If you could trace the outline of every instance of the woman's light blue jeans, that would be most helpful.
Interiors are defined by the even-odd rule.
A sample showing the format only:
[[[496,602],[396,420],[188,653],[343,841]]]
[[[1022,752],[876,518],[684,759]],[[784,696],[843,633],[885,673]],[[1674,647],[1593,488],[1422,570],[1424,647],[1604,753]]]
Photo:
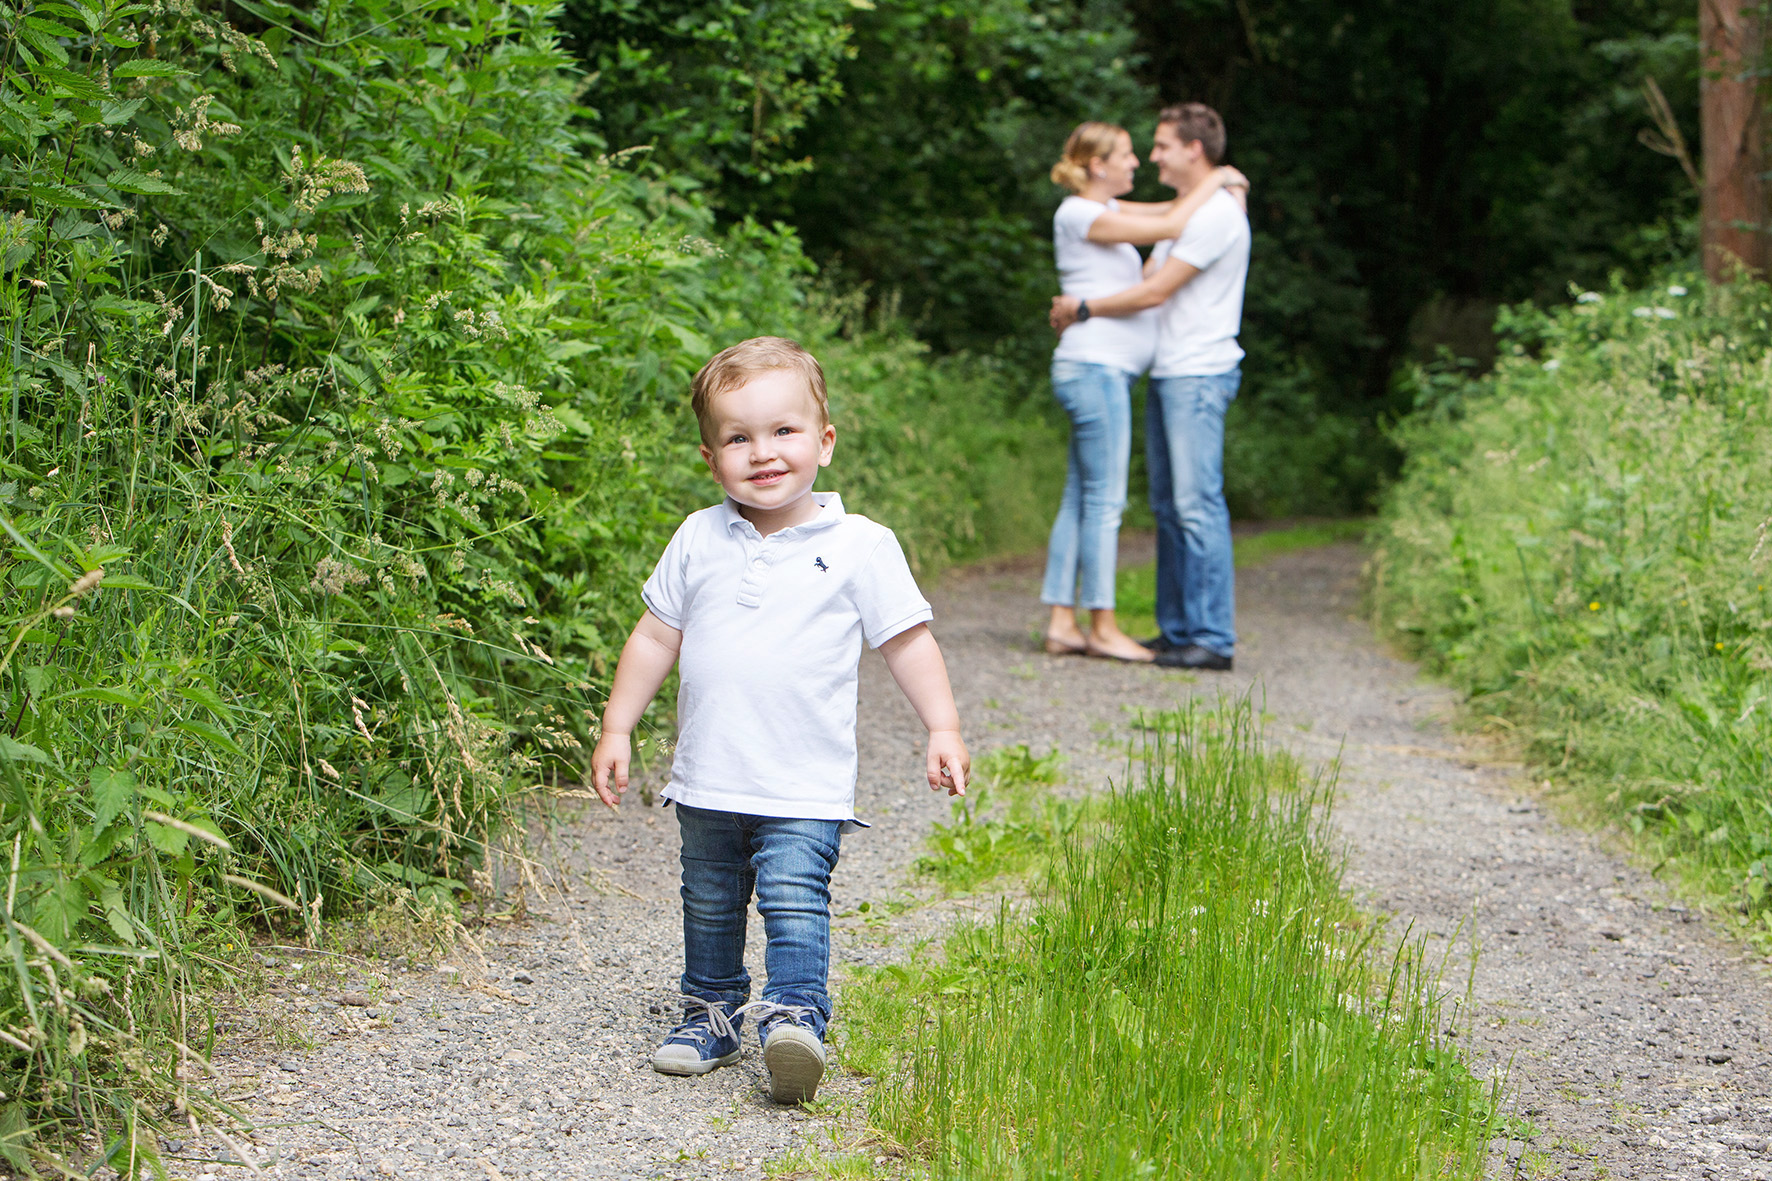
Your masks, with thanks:
[[[822,1037],[832,1012],[828,991],[830,878],[839,858],[840,821],[759,816],[695,808],[678,803],[676,807],[682,839],[682,887],[686,966],[680,982],[682,992],[737,1007],[749,1001],[751,979],[744,962],[748,907],[754,890],[766,933],[764,1000],[812,1009],[814,1030]]]
[[[1174,646],[1196,645],[1223,656],[1231,656],[1235,645],[1233,548],[1228,510],[1223,493],[1224,417],[1240,386],[1240,369],[1214,375],[1152,378],[1147,396],[1147,446],[1150,503],[1158,524],[1156,614],[1162,636]]]
[[[1126,498],[1131,439],[1130,390],[1138,375],[1107,365],[1054,359],[1051,374],[1055,395],[1073,422],[1063,498],[1051,531],[1041,599],[1044,604],[1090,610],[1114,608],[1118,535]]]

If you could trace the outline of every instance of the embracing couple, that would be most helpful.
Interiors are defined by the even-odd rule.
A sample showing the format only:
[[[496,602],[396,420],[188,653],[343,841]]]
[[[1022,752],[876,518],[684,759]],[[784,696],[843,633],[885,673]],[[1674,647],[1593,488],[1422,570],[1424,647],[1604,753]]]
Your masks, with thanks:
[[[1238,334],[1252,237],[1245,209],[1247,182],[1236,170],[1220,166],[1227,136],[1219,114],[1201,103],[1186,103],[1160,111],[1150,156],[1176,200],[1156,204],[1118,201],[1131,187],[1139,162],[1127,131],[1109,123],[1085,122],[1072,133],[1051,178],[1071,191],[1054,216],[1055,251],[1063,294],[1052,301],[1051,324],[1061,335],[1051,364],[1054,392],[1073,422],[1066,487],[1052,531],[1041,600],[1051,607],[1045,649],[1191,669],[1230,670],[1235,642],[1232,540],[1223,489],[1223,421],[1240,381]],[[1131,439],[1131,386],[1148,369],[1147,444],[1150,501],[1158,526],[1156,613],[1160,634],[1143,645],[1122,633],[1114,618],[1117,540],[1126,495]],[[1079,610],[1091,613],[1087,633],[1076,618]],[[1140,258],[1139,245],[1154,246],[1148,263]]]

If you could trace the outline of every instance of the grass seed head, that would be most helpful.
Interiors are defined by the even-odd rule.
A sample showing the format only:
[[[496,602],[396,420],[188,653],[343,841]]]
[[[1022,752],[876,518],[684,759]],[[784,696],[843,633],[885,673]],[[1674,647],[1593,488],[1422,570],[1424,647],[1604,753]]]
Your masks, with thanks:
[[[70,584],[68,591],[69,595],[76,597],[83,597],[97,588],[104,577],[105,573],[102,567],[97,567],[83,575]]]

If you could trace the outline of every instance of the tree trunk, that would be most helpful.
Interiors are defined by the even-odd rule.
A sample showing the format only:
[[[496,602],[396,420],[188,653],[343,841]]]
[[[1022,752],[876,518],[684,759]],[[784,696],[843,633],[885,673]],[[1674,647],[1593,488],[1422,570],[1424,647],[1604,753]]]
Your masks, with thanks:
[[[1700,0],[1702,150],[1703,154],[1702,251],[1706,276],[1714,282],[1728,282],[1743,268],[1763,275],[1767,265],[1764,123],[1758,74],[1764,51],[1764,31],[1759,0]]]

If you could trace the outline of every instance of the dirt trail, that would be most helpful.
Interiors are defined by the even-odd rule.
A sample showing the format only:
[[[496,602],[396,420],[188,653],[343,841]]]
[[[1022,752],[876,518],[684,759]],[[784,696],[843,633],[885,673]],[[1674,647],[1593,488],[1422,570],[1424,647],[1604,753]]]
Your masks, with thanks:
[[[1339,824],[1350,842],[1349,886],[1364,905],[1394,916],[1455,957],[1473,933],[1481,945],[1470,1010],[1447,1018],[1480,1072],[1511,1064],[1514,1103],[1533,1137],[1495,1146],[1493,1176],[1772,1178],[1772,1008],[1761,968],[1663,896],[1655,883],[1549,817],[1520,788],[1518,767],[1487,765],[1444,727],[1453,699],[1380,650],[1355,614],[1360,556],[1352,545],[1285,555],[1240,576],[1237,672],[1199,678],[1037,652],[1036,568],[1026,563],[962,572],[936,591],[937,624],[974,751],[1018,742],[1063,748],[1072,781],[1097,784],[1120,772],[1130,710],[1170,706],[1186,694],[1255,691],[1274,717],[1272,736],[1315,761],[1343,755]],[[619,815],[588,811],[567,830],[568,893],[540,901],[530,920],[484,930],[485,966],[461,956],[456,971],[381,972],[384,984],[350,961],[280,954],[269,970],[289,983],[270,1003],[317,1031],[311,1053],[236,1044],[215,1056],[225,1091],[268,1124],[243,1148],[268,1175],[293,1178],[763,1177],[766,1163],[804,1143],[828,1148],[846,1137],[867,1082],[834,1070],[817,1114],[775,1108],[764,1099],[753,1037],[744,1063],[695,1081],[660,1078],[647,1067],[681,963],[673,814],[629,806]],[[877,962],[975,902],[898,908],[925,831],[948,807],[921,785],[919,728],[875,656],[864,659],[859,813],[876,827],[846,840],[834,884],[837,963]],[[234,1154],[226,1145],[179,1143],[187,1177],[217,1170],[193,1158]],[[1454,967],[1446,987],[1462,994],[1465,976]],[[760,963],[760,923],[753,922],[753,963]],[[315,961],[338,973],[316,980]]]

